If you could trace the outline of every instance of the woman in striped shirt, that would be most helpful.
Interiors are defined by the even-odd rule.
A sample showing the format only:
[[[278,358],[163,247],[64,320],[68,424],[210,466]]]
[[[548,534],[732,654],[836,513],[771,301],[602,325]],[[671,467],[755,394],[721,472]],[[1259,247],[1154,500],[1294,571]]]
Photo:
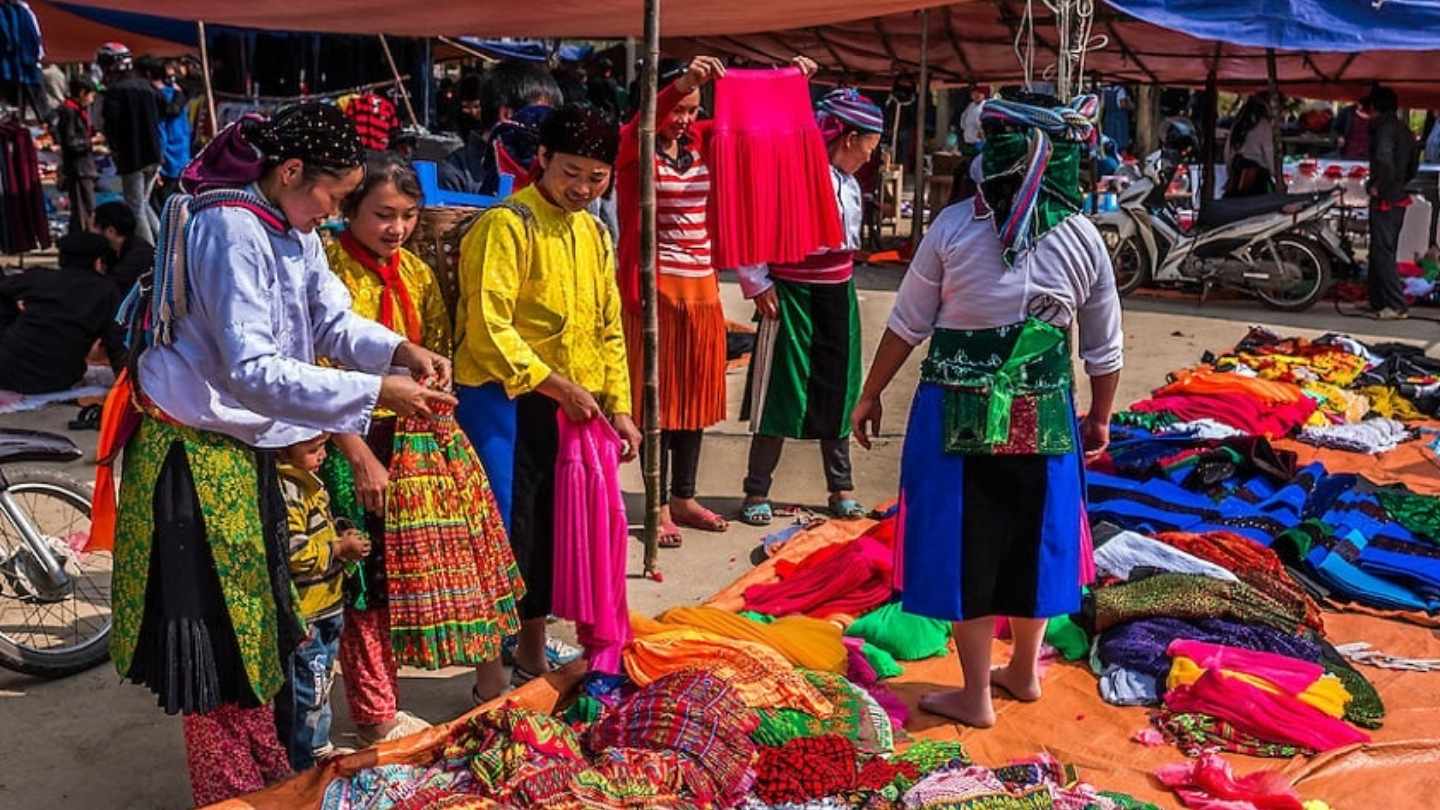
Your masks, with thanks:
[[[659,397],[661,440],[662,547],[680,546],[680,526],[715,532],[725,531],[728,522],[696,501],[696,484],[703,430],[726,418],[726,322],[711,254],[711,236],[707,218],[711,180],[705,148],[709,122],[698,121],[702,87],[725,74],[725,66],[715,57],[701,56],[658,94],[656,105],[657,287],[659,331]],[[633,411],[639,419],[643,392],[642,302],[639,292],[639,220],[622,229],[619,248],[619,274],[632,383]],[[621,211],[638,211],[639,131],[638,116],[622,128],[622,145],[617,167]],[[799,56],[794,65],[813,76],[815,64]]]

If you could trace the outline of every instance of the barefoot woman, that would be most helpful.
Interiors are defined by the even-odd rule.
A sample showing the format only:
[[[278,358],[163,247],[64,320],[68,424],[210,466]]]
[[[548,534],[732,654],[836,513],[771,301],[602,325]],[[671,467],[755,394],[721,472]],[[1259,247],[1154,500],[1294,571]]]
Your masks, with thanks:
[[[1065,109],[1042,97],[989,103],[981,114],[986,130],[980,195],[945,209],[925,236],[904,280],[852,421],[857,438],[865,447],[880,425],[882,392],[916,345],[931,340],[912,407],[902,460],[896,580],[906,611],[953,621],[965,688],[927,695],[920,704],[927,710],[979,728],[993,725],[992,683],[1020,701],[1040,698],[1037,658],[1047,617],[1074,612],[1080,605],[1081,529],[1085,516],[1082,459],[1097,457],[1108,444],[1108,425],[1122,360],[1121,313],[1111,265],[1099,233],[1080,212],[1079,155],[1093,134],[1085,97]],[[1090,380],[1092,407],[1076,431],[1069,327],[1078,323],[1079,352]],[[1009,665],[990,672],[994,618],[1008,615],[1016,642]]]

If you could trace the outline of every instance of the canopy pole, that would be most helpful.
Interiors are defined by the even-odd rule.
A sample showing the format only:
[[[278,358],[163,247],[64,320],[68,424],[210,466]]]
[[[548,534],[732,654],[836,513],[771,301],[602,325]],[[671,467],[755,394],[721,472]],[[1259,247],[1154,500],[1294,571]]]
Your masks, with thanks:
[[[659,30],[660,0],[645,0],[644,39],[644,59],[641,80],[641,115],[639,133],[640,261],[640,277],[643,308],[643,477],[645,485],[645,517],[643,535],[645,576],[657,574],[658,543],[661,506],[660,494],[660,443],[658,365],[658,314],[656,268],[656,198],[655,175],[656,145],[656,105],[659,53]]]
[[[197,28],[197,35],[201,59],[203,84],[206,98],[209,126],[209,136],[214,137],[218,130],[218,122],[215,99],[211,78],[211,69],[208,54],[208,46],[205,22],[201,20],[196,22]]]
[[[926,178],[924,165],[925,143],[925,127],[929,97],[928,11],[925,9],[920,11],[921,23],[921,39],[914,139],[915,178],[912,211],[912,244],[918,247],[924,229]]]
[[[408,115],[412,125],[418,127],[419,123],[408,89],[405,84],[398,69],[385,35],[380,33],[378,37],[388,64],[394,77]]]
[[[1269,96],[1268,105],[1271,122],[1273,159],[1271,169],[1277,191],[1285,191],[1286,187],[1283,170],[1284,160],[1282,134],[1282,115],[1281,98],[1278,82],[1278,70],[1275,49],[1266,48],[1267,79]]]
[[[1203,137],[1202,146],[1202,167],[1199,208],[1202,218],[1205,212],[1210,208],[1214,198],[1215,170],[1214,166],[1216,150],[1218,110],[1218,91],[1216,70],[1212,67],[1208,74],[1203,97],[1202,116]]]

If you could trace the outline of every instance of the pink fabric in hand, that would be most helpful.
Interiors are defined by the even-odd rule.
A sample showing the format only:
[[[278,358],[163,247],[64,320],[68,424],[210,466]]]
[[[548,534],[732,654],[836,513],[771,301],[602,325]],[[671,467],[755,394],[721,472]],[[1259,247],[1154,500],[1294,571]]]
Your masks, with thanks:
[[[623,442],[606,419],[594,418],[585,423],[572,422],[562,411],[557,411],[558,439],[554,511],[554,561],[552,614],[577,622],[578,639],[585,650],[591,671],[621,674],[621,651],[630,638],[626,585],[628,524],[619,481],[619,466]]]

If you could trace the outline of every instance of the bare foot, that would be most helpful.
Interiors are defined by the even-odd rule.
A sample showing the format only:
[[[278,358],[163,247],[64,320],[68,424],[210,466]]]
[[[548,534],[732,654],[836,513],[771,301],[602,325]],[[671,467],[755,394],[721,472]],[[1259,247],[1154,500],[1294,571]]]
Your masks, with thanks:
[[[1023,702],[1035,702],[1041,697],[1041,686],[1037,675],[1026,679],[1018,676],[1006,666],[992,669],[990,678],[992,686],[998,688],[1016,700]]]
[[[995,726],[996,718],[989,692],[981,692],[978,697],[972,696],[964,689],[955,689],[925,694],[920,701],[920,707],[929,713],[948,718],[965,725],[976,728],[989,728]]]

